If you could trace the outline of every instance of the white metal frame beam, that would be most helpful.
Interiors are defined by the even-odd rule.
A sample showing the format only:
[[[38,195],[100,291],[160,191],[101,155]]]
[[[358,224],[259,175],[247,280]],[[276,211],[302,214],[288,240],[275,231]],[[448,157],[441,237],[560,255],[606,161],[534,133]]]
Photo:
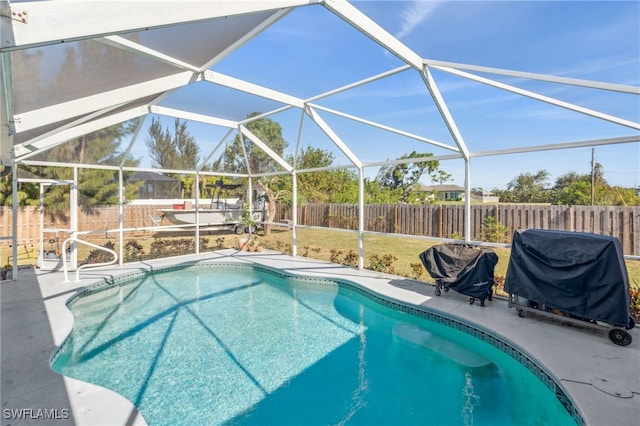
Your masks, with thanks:
[[[27,145],[15,145],[14,148],[17,161],[23,160],[39,153],[44,150],[46,150],[75,138],[79,137],[100,129],[132,119],[137,118],[148,113],[148,107],[138,107],[125,111],[83,123],[74,127],[63,130],[48,137]]]
[[[338,148],[357,168],[361,169],[363,165],[359,159],[332,129],[313,108],[308,105],[305,108],[306,113],[314,122],[332,141]]]
[[[640,142],[640,135],[636,135],[634,136],[607,138],[568,142],[522,147],[505,149],[480,151],[470,153],[471,158],[503,155],[529,153],[543,151],[567,149],[599,146]]]
[[[421,74],[427,88],[439,111],[441,116],[460,152],[465,159],[469,159],[469,152],[462,136],[449,110],[433,77],[427,67],[421,72]]]
[[[338,88],[316,95],[305,100],[307,103],[316,101],[320,99],[324,98],[358,87],[387,77],[393,75],[403,72],[411,68],[409,65],[404,65],[394,69],[384,72]]]
[[[325,111],[341,117],[346,118],[352,121],[358,122],[393,133],[433,145],[444,149],[456,152],[460,152],[459,148],[450,145],[417,135],[398,129],[361,118],[332,109],[320,106],[316,104],[308,104],[315,109]]]
[[[417,70],[421,70],[423,66],[423,59],[376,23],[345,0],[325,0],[324,6],[339,17],[374,41],[409,65]]]
[[[302,99],[242,80],[219,73],[211,71],[205,71],[203,75],[203,80],[209,82],[240,91],[295,107],[303,108],[304,103]]]
[[[100,116],[107,115],[109,112],[122,106],[123,105],[115,105],[108,108],[103,109],[84,116],[76,120],[71,121],[52,130],[41,134],[31,139],[24,141],[19,145],[22,147],[27,147],[47,138],[54,136],[59,133],[63,131],[89,122],[95,118]]]
[[[273,159],[282,167],[288,172],[292,172],[293,167],[289,164],[276,153],[253,133],[243,125],[239,125],[238,128],[241,133],[252,141],[256,145],[264,151],[268,155]],[[249,170],[249,174],[253,174],[253,171]]]
[[[522,89],[503,83],[451,68],[437,66],[433,68],[474,81],[510,92],[576,112],[593,117],[638,130],[640,130],[640,123],[634,122],[617,117],[567,102],[526,90]]]
[[[450,155],[426,156],[423,157],[409,158],[391,160],[371,161],[363,163],[363,167],[378,167],[388,165],[404,164],[420,162],[427,161],[437,161],[450,160],[463,159],[462,154],[452,154]]]
[[[264,12],[320,3],[320,0],[311,0],[209,1],[192,0],[172,1],[83,1],[61,0],[53,2],[44,0],[11,4],[3,0],[3,6],[8,5],[12,13],[19,13],[25,19],[12,21],[11,14],[3,17],[0,32],[0,51],[14,50],[37,46],[89,39],[132,32],[141,31],[250,13]],[[70,17],[74,18],[73,23],[69,21]]]
[[[194,113],[182,110],[154,105],[149,107],[149,112],[159,115],[162,115],[170,117],[179,118],[186,120],[193,121],[229,128],[237,128],[238,122],[230,120],[218,118],[216,117],[203,114]]]
[[[176,74],[113,90],[85,97],[39,109],[15,115],[15,123],[16,133],[18,133],[83,115],[95,111],[135,101],[145,97],[182,87],[197,81],[197,76],[187,70]],[[89,105],[92,111],[87,111]]]
[[[192,64],[187,63],[176,58],[162,53],[120,36],[107,36],[96,40],[102,43],[122,50],[139,54],[170,65],[178,68],[196,73],[203,71],[204,70]]]
[[[464,218],[464,240],[467,242],[471,240],[470,227],[470,216],[471,206],[470,185],[471,179],[470,174],[471,170],[469,152],[467,147],[456,123],[452,116],[444,99],[428,67],[424,65],[421,74],[422,78],[444,121],[465,162],[465,198],[464,209],[465,213]]]
[[[585,87],[610,91],[614,91],[632,94],[640,94],[640,87],[581,79],[564,77],[535,73],[504,69],[482,66],[441,61],[428,59],[424,59],[424,64],[433,68],[447,68],[480,72],[492,74],[501,75],[540,81]]]
[[[282,18],[292,10],[292,8],[287,9],[282,9],[276,12],[267,19],[250,31],[244,36],[229,46],[220,53],[205,64],[202,68],[204,70],[209,69],[225,58],[234,51],[238,49],[247,42],[273,24]]]
[[[12,79],[10,55],[5,53],[0,53],[0,76],[2,79],[0,82],[0,165],[11,168],[13,160],[13,154],[12,154],[14,126],[12,117],[13,113],[13,91],[11,85]]]

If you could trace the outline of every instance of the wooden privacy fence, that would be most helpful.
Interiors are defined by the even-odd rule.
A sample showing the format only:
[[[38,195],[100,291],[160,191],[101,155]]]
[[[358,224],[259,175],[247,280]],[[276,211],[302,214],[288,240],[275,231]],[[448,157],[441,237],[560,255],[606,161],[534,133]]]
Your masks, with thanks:
[[[87,209],[79,208],[78,213],[78,231],[105,231],[119,228],[119,206],[94,206]],[[20,207],[18,211],[17,230],[17,237],[19,244],[39,244],[40,232],[40,207]],[[141,228],[153,226],[154,224],[150,217],[159,217],[158,209],[173,207],[170,205],[125,205],[123,211],[123,228]],[[9,236],[12,232],[12,208],[5,206],[0,206],[0,235]],[[69,217],[67,213],[66,217],[52,218],[45,214],[44,219],[44,228],[69,229]],[[2,240],[1,244],[9,244],[10,240]],[[49,234],[44,239],[52,238]],[[161,223],[165,226],[170,223]],[[67,234],[61,237],[66,238]]]
[[[625,255],[640,255],[640,206],[625,207],[609,206],[562,206],[523,204],[496,204],[492,205],[471,205],[470,232],[472,240],[481,240],[482,225],[485,218],[491,216],[506,228],[507,239],[509,243],[515,230],[533,228],[585,232],[618,237]],[[464,205],[456,205],[366,204],[364,208],[364,229],[368,231],[447,238],[453,237],[461,239],[464,235]],[[358,207],[353,204],[308,204],[298,207],[297,218],[300,225],[353,229],[358,229]],[[291,208],[279,204],[275,221],[291,220]]]
[[[625,255],[640,255],[640,206],[627,207],[605,206],[562,206],[519,204],[499,204],[495,205],[471,205],[471,239],[480,240],[483,220],[490,215],[507,228],[507,237],[511,237],[516,229],[535,228],[587,232],[617,237],[620,241]],[[364,226],[367,231],[436,237],[462,237],[464,233],[464,205],[453,205],[367,204],[364,208]],[[298,208],[298,224],[303,225],[350,229],[358,229],[358,207],[353,204],[308,204]],[[90,209],[79,209],[78,225],[79,231],[98,231],[118,228],[118,206],[97,206]],[[38,207],[21,207],[18,211],[18,240],[21,245],[39,243],[40,220]],[[154,222],[149,218],[159,216],[158,209],[172,206],[166,205],[124,205],[123,224],[125,228],[140,228],[152,226]],[[0,236],[11,236],[12,208],[3,206],[0,210]],[[291,220],[291,208],[279,204],[275,221]],[[45,220],[45,228],[69,228],[68,220]],[[10,244],[5,239],[1,244]]]

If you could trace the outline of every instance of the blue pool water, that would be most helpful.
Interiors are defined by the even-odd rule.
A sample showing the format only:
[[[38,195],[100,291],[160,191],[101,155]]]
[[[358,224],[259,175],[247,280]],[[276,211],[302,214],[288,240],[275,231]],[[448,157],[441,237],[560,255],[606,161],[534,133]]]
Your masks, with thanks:
[[[572,418],[548,388],[521,364],[487,343],[449,327],[385,307],[356,292],[335,283],[289,279],[265,270],[237,267],[211,267],[158,272],[74,299],[71,307],[76,323],[67,343],[54,359],[53,367],[59,373],[114,390],[134,403],[150,425],[262,424],[267,425],[416,425],[576,425]]]

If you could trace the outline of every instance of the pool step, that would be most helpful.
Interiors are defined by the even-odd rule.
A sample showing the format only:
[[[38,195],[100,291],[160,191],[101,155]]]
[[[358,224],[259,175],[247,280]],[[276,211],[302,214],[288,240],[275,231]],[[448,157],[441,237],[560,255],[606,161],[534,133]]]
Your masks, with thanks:
[[[468,368],[475,369],[480,369],[493,366],[493,362],[489,359],[460,345],[438,335],[409,324],[400,324],[394,327],[393,333],[398,337],[425,347],[443,357]]]

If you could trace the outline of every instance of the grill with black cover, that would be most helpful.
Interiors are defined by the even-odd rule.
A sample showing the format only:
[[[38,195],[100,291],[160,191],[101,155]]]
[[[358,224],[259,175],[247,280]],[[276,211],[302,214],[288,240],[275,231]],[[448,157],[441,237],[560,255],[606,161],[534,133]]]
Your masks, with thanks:
[[[629,283],[623,255],[618,238],[579,232],[530,229],[514,233],[510,258],[505,283],[505,290],[509,295],[510,307],[516,306],[520,317],[531,310],[549,316],[559,316],[568,321],[578,320],[586,324],[611,328],[609,336],[614,343],[625,346],[631,342],[631,335],[624,330],[632,328],[636,324],[630,315],[629,292]]]
[[[485,299],[491,300],[493,283],[494,271],[498,258],[494,251],[490,248],[461,244],[448,243],[433,246],[423,252],[419,256],[426,270],[435,281],[436,285],[435,294],[439,297],[442,288],[446,291],[453,289],[459,293],[469,296],[471,305],[478,298],[483,306]]]

